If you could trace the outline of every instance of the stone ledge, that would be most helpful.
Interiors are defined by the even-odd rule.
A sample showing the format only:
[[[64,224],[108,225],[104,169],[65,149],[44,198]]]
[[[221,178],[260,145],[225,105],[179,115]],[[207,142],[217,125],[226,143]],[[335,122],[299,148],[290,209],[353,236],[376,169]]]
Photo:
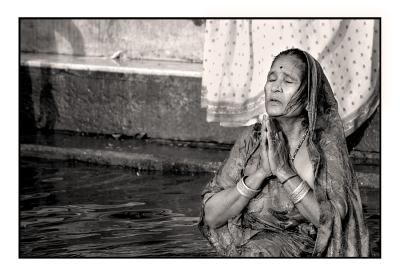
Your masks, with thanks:
[[[199,158],[181,157],[176,157],[180,153],[178,148],[173,148],[176,152],[175,158],[163,153],[156,156],[152,154],[116,151],[112,150],[75,148],[67,147],[59,147],[30,144],[21,144],[20,149],[20,153],[21,157],[32,157],[62,160],[73,160],[102,165],[120,166],[142,170],[156,170],[165,172],[186,173],[211,172],[215,173],[223,161],[212,161]],[[360,186],[367,187],[380,188],[380,177],[379,170],[372,170],[368,167],[357,170],[357,166],[355,166],[356,174],[359,180]],[[220,152],[225,154],[227,152]]]
[[[20,65],[22,66],[40,68],[46,68],[62,70],[75,70],[90,71],[114,73],[121,73],[147,75],[160,76],[170,76],[185,77],[202,78],[202,64],[196,63],[190,63],[174,61],[139,60],[123,60],[98,57],[84,57],[63,55],[37,54],[21,53]]]
[[[50,159],[65,160],[73,160],[103,165],[120,166],[138,169],[139,170],[154,170],[168,172],[186,173],[209,172],[216,172],[221,162],[216,162],[204,161],[197,159],[183,158],[178,161],[172,161],[164,156],[160,156],[156,157],[150,154],[101,150],[76,148],[66,148],[46,146],[40,145],[22,144],[20,148],[21,156],[24,157],[34,157]]]

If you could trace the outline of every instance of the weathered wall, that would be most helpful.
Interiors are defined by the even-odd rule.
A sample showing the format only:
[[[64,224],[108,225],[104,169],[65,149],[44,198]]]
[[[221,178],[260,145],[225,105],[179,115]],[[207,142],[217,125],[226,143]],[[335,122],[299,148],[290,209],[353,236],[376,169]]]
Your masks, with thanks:
[[[118,51],[124,51],[124,57],[136,59],[169,59],[201,62],[204,42],[204,23],[200,20],[128,20],[124,19],[100,20],[42,20],[35,20],[21,19],[21,51],[33,53],[48,53],[87,56],[104,56],[109,57]]]
[[[22,131],[28,128],[43,128],[107,134],[119,133],[130,136],[146,133],[149,137],[158,138],[197,141],[215,141],[223,143],[233,143],[241,129],[225,128],[221,127],[216,123],[207,123],[205,110],[200,108],[200,100],[201,78],[129,74],[92,71],[74,71],[21,67],[21,78],[25,85],[21,85],[20,107]]]

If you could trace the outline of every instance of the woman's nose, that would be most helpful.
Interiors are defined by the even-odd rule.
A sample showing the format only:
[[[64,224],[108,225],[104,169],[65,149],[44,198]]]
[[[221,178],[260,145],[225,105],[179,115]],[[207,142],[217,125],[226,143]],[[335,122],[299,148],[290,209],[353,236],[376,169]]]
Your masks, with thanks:
[[[280,82],[278,81],[276,81],[271,87],[272,92],[282,92],[282,87]]]

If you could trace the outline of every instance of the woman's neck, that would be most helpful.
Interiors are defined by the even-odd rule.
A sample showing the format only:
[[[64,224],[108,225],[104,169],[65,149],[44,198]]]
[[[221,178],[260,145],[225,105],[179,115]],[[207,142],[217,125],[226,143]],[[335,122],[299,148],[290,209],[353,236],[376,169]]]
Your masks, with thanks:
[[[304,122],[305,119],[302,117],[278,117],[276,118],[275,118],[278,122],[289,143],[290,147],[292,147],[297,146],[299,141],[302,137],[305,131]]]

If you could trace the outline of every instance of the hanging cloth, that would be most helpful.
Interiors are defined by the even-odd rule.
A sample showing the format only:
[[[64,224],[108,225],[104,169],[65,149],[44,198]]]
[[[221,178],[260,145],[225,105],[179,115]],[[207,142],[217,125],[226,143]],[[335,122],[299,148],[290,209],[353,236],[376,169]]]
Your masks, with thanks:
[[[335,97],[338,102],[338,110],[347,136],[353,132],[374,113],[379,103],[379,20],[290,20],[282,19],[280,20],[206,20],[206,33],[203,62],[203,71],[201,101],[201,107],[207,109],[207,122],[218,122],[223,126],[240,126],[254,124],[265,111],[264,98],[264,87],[273,58],[282,51],[294,47],[308,52],[317,59],[330,83]]]

